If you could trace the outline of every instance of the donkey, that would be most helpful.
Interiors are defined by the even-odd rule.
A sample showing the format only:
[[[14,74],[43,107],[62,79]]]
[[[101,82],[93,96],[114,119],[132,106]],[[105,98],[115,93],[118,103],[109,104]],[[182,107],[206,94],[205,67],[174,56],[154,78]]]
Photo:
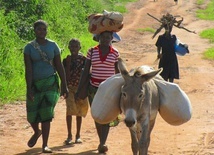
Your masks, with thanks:
[[[118,65],[121,74],[125,81],[121,88],[120,109],[121,107],[122,112],[125,116],[124,121],[127,127],[129,128],[131,136],[131,146],[133,155],[147,155],[150,141],[150,135],[155,123],[155,121],[159,108],[159,95],[157,87],[154,82],[152,78],[154,77],[162,71],[162,69],[157,70],[153,70],[148,73],[141,67],[136,68],[128,72],[125,64],[121,58],[119,58]]]

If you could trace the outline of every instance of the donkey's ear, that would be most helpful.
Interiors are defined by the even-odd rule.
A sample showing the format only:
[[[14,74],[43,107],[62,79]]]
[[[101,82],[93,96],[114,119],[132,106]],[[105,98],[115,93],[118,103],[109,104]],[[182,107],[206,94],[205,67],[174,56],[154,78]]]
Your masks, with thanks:
[[[123,62],[122,58],[119,57],[118,60],[118,68],[120,72],[123,76],[128,75],[128,71],[124,61]]]
[[[154,77],[158,74],[160,74],[161,73],[163,69],[161,67],[160,69],[147,73],[142,75],[141,78],[144,82],[147,81],[148,81]]]

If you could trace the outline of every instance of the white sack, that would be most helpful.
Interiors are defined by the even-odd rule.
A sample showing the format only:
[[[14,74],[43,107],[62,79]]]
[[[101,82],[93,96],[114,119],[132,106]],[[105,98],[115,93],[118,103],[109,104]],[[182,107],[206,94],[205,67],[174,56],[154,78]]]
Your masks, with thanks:
[[[162,80],[158,80],[158,78],[153,79],[158,87],[158,88],[160,95],[160,106],[159,113],[164,120],[171,125],[175,125],[176,126],[185,123],[191,119],[192,112],[192,108],[191,103],[186,93],[176,84],[168,82]]]
[[[155,76],[154,81],[158,88],[158,90],[160,94],[160,107],[159,112],[161,116],[165,121],[171,125],[180,125],[190,120],[191,119],[192,111],[191,103],[188,97],[184,91],[176,84],[164,81],[162,77],[159,75]],[[116,74],[101,83],[93,100],[91,108],[91,112],[92,116],[96,122],[103,124],[104,124],[108,123],[112,121],[117,117],[120,112],[120,106],[119,108],[120,100],[121,87],[124,83],[124,80],[121,74]],[[141,66],[145,73],[146,73],[150,72],[155,70],[154,69],[148,66]]]
[[[160,75],[156,75],[154,79],[155,84],[157,85],[160,97],[160,104],[159,113],[164,120],[171,125],[180,125],[184,123],[185,123],[191,119],[192,112],[192,108],[191,103],[187,95],[177,84],[165,81]],[[154,69],[148,66],[141,66],[141,67],[144,71],[146,73],[153,71],[154,71]]]
[[[121,87],[124,83],[124,80],[120,73],[115,75],[114,75],[111,77],[102,82],[99,86],[97,92],[94,97],[91,108],[91,112],[93,119],[97,122],[101,124],[105,124],[109,123],[117,118],[117,117],[120,113],[119,101],[120,99]]]

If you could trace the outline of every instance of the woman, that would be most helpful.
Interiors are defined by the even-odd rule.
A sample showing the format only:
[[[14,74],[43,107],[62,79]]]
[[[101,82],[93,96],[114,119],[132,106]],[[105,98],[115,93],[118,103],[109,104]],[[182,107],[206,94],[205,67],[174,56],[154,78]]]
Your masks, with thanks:
[[[86,80],[87,76],[90,72],[90,68],[91,70],[91,74],[89,90],[89,97],[88,95],[90,105],[91,105],[95,94],[101,82],[105,80],[109,77],[119,72],[117,65],[119,54],[119,53],[116,49],[112,47],[113,32],[105,31],[99,35],[99,45],[95,47],[90,49],[87,54],[86,61],[81,80],[80,81],[76,95],[76,99],[78,99],[78,95],[80,92],[82,87]],[[107,148],[106,142],[109,131],[109,124],[100,124],[96,122],[95,123],[95,124],[99,139],[99,144],[98,149],[99,153],[104,153],[108,151],[108,146]]]
[[[30,123],[34,133],[28,142],[28,147],[33,147],[36,143],[38,138],[42,135],[43,142],[42,147],[42,153],[51,153],[52,151],[48,146],[48,141],[50,129],[50,123],[54,115],[54,109],[57,102],[59,98],[59,87],[58,74],[61,80],[62,88],[61,95],[66,98],[68,94],[68,90],[66,82],[65,73],[64,69],[61,62],[60,54],[60,50],[57,44],[53,41],[46,39],[47,31],[47,24],[44,20],[39,20],[34,23],[35,40],[27,44],[24,49],[25,76],[27,87],[27,102],[26,100],[27,118],[28,122]],[[39,123],[41,123],[41,131],[39,128]]]
[[[164,34],[159,36],[157,41],[156,43],[158,55],[157,57],[160,59],[159,64],[159,68],[163,68],[163,70],[160,74],[163,78],[166,81],[173,82],[175,78],[176,79],[179,79],[179,73],[178,62],[177,57],[175,51],[175,47],[176,39],[177,39],[175,35],[171,35],[171,33],[173,25],[165,25],[164,28],[165,28],[165,32]]]

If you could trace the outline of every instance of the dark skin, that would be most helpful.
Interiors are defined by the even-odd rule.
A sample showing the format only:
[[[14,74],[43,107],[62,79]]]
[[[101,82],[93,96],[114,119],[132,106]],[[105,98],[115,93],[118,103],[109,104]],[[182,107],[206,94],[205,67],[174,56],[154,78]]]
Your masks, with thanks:
[[[109,54],[110,50],[109,51],[109,47],[112,43],[112,41],[113,37],[111,32],[107,32],[107,31],[100,34],[99,39],[100,50],[102,53],[102,57],[103,57]],[[99,146],[104,146],[106,142],[109,131],[109,124],[100,124],[96,122],[95,123],[95,124],[100,143]],[[83,84],[85,83],[86,79],[87,76],[83,76],[89,74],[91,66],[91,60],[86,59],[86,63],[83,71],[83,75],[80,81],[80,83],[77,92],[75,96],[75,99],[78,99],[78,92],[81,87],[82,89]],[[119,73],[118,66],[117,68],[117,63],[115,63],[115,73]]]
[[[32,61],[29,55],[24,54],[25,71],[25,75],[27,86],[27,99],[32,101],[34,100],[34,96],[33,92],[31,88],[32,88],[33,74],[32,67]],[[61,61],[60,55],[54,56],[53,63],[58,74],[61,80],[62,87],[61,96],[63,96],[65,99],[68,95],[68,90],[65,76],[65,72],[63,67]],[[40,24],[34,29],[36,40],[39,45],[45,45],[47,42],[46,38],[47,32],[47,26],[43,24]],[[42,146],[43,148],[47,146],[49,136],[50,128],[50,121],[45,121],[47,122],[42,122],[42,136],[43,142]],[[35,136],[39,134],[40,130],[39,127],[39,123],[31,123],[31,127],[33,128]]]
[[[78,42],[72,41],[74,42],[69,42],[69,46],[68,47],[70,51],[71,55],[71,59],[76,59],[78,55],[79,51],[81,48],[80,44]],[[67,115],[66,117],[67,129],[68,133],[68,137],[66,138],[71,139],[72,139],[72,135],[71,131],[72,125],[72,117],[71,115]],[[80,116],[76,116],[76,128],[77,126],[76,133],[76,139],[80,138],[80,132],[82,121],[82,117]],[[70,76],[69,75],[67,70],[66,73],[66,77]]]

